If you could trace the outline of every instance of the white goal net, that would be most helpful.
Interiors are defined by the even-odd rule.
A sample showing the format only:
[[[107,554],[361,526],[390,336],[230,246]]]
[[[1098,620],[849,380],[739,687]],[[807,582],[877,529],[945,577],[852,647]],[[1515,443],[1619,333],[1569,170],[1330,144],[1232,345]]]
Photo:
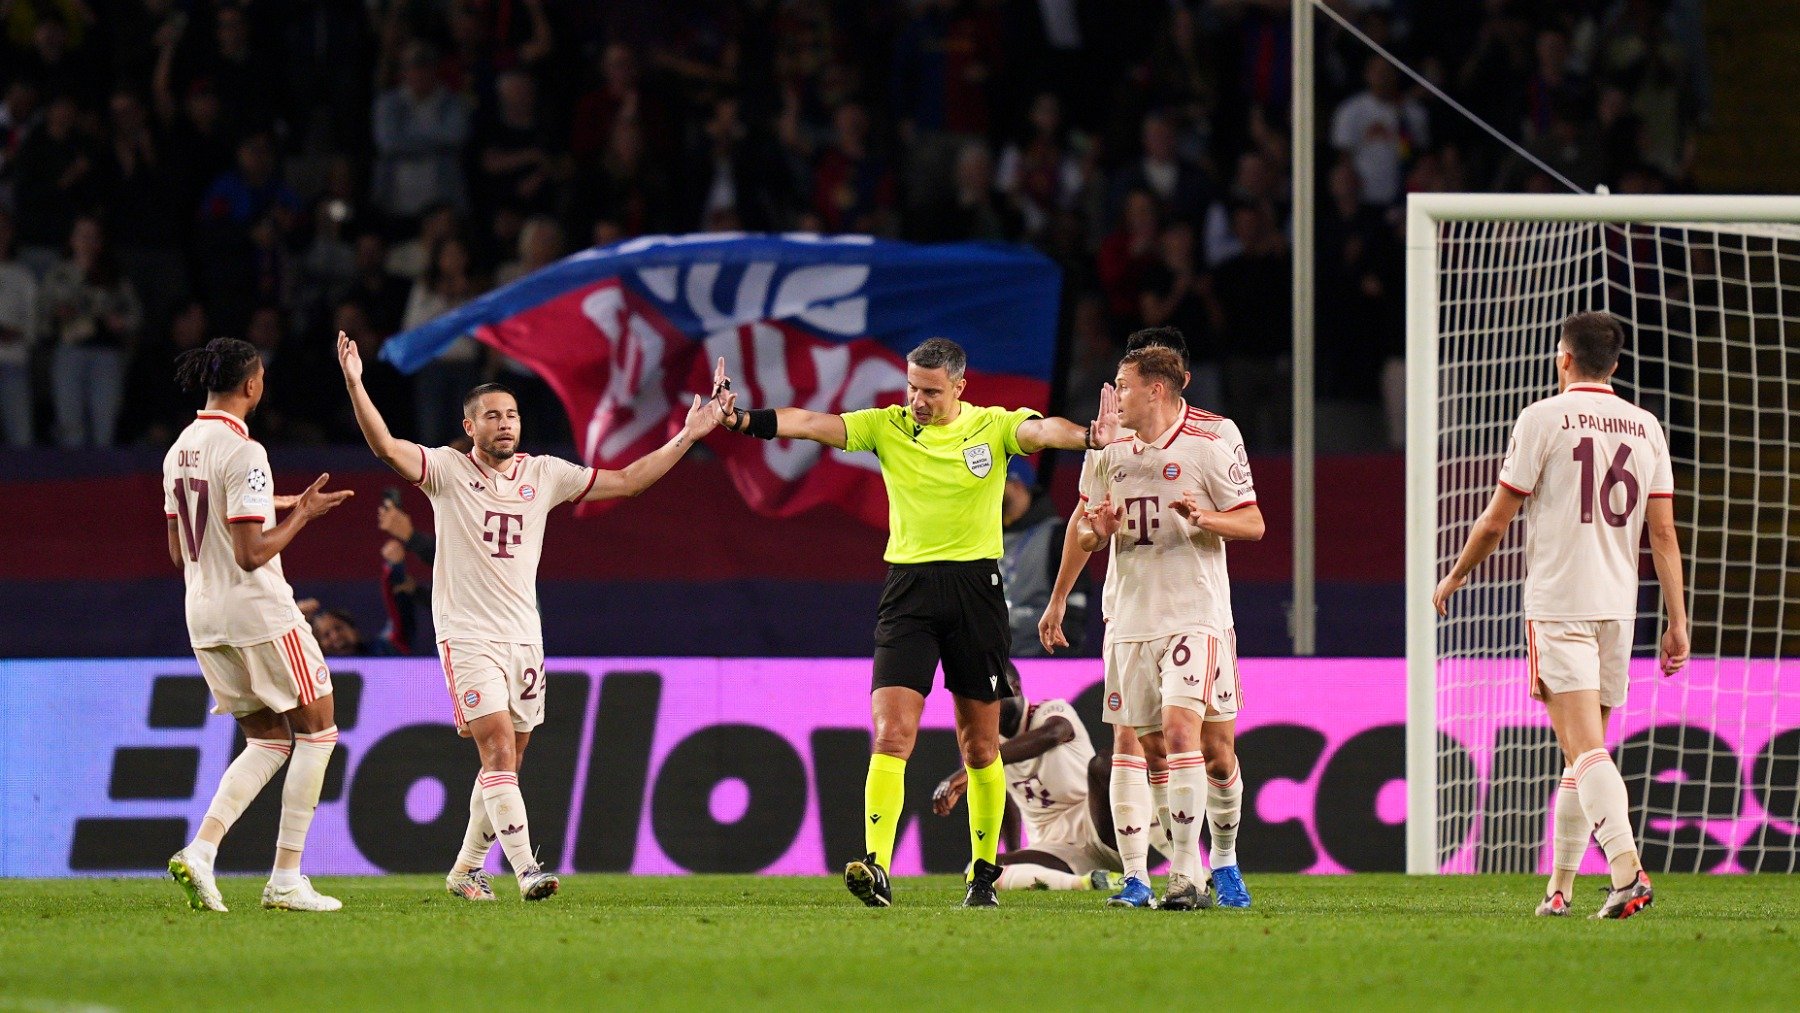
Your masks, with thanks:
[[[1669,435],[1692,624],[1693,662],[1673,679],[1659,676],[1654,655],[1664,616],[1646,551],[1629,700],[1610,720],[1608,742],[1627,784],[1643,862],[1651,871],[1795,871],[1800,850],[1800,303],[1800,224],[1800,201],[1783,198],[1438,196],[1412,198],[1409,237],[1408,657],[1408,869],[1413,872],[1548,872],[1551,858],[1548,806],[1563,764],[1541,705],[1528,698],[1521,603],[1524,573],[1522,520],[1459,594],[1447,620],[1432,613],[1428,598],[1492,494],[1512,425],[1523,406],[1557,390],[1553,358],[1560,322],[1573,312],[1605,309],[1624,321],[1629,339],[1614,387],[1663,420]],[[1605,868],[1596,847],[1583,869]]]

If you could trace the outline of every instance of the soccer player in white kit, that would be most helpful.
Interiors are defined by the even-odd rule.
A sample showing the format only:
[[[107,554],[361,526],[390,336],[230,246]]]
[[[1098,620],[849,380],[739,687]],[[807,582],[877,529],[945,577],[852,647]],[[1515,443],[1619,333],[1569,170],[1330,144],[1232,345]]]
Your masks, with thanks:
[[[519,764],[533,729],[543,721],[546,690],[541,624],[535,582],[548,513],[559,504],[637,495],[659,480],[693,443],[711,431],[736,398],[727,389],[705,403],[696,395],[679,435],[618,472],[586,467],[560,459],[518,453],[521,423],[515,396],[498,384],[479,385],[465,397],[463,426],[474,447],[467,454],[448,447],[427,448],[392,436],[361,382],[362,365],[356,344],[340,331],[337,353],[359,426],[377,457],[428,495],[435,513],[437,542],[432,600],[438,646],[457,729],[475,740],[483,764],[470,798],[470,818],[462,849],[445,884],[451,895],[471,900],[495,899],[483,869],[488,851],[497,837],[526,900],[546,899],[559,889],[559,878],[536,864],[518,778]]]
[[[1172,871],[1161,906],[1175,911],[1209,906],[1213,885],[1236,906],[1249,906],[1234,852],[1243,788],[1234,749],[1235,718],[1241,703],[1224,541],[1262,538],[1264,527],[1241,438],[1234,422],[1216,415],[1195,416],[1181,396],[1184,373],[1179,355],[1166,347],[1142,347],[1124,356],[1116,380],[1121,424],[1135,433],[1095,453],[1082,479],[1086,507],[1077,522],[1080,548],[1091,552],[1110,542],[1113,554],[1104,587],[1106,722],[1137,732],[1115,738],[1114,769],[1147,750],[1167,756]],[[1143,906],[1148,894],[1144,839],[1126,831],[1152,818],[1147,791],[1137,798],[1115,793],[1111,804],[1127,884],[1115,906]],[[1197,821],[1203,811],[1208,817],[1215,871],[1204,888]]]
[[[1522,506],[1527,523],[1524,605],[1529,694],[1544,703],[1566,761],[1554,802],[1554,870],[1537,915],[1563,916],[1591,833],[1609,859],[1611,890],[1594,918],[1625,919],[1654,903],[1632,834],[1626,787],[1604,744],[1608,715],[1625,701],[1637,605],[1640,541],[1647,519],[1653,560],[1669,622],[1658,651],[1661,670],[1671,676],[1687,662],[1689,646],[1681,557],[1674,520],[1672,474],[1665,432],[1653,414],[1618,397],[1610,383],[1625,341],[1622,325],[1608,313],[1576,313],[1563,322],[1556,357],[1560,393],[1529,405],[1518,418],[1493,498],[1471,530],[1466,545],[1432,597],[1439,615],[1447,615],[1448,599],[1495,548]]]
[[[318,893],[298,868],[337,735],[329,669],[285,579],[279,555],[303,527],[352,495],[350,491],[324,492],[325,474],[297,497],[276,497],[267,450],[248,436],[247,423],[265,392],[265,371],[255,346],[237,339],[218,338],[179,357],[175,379],[185,389],[205,388],[207,404],[179,436],[164,459],[162,483],[170,560],[184,572],[186,618],[192,647],[215,702],[214,713],[232,715],[243,731],[247,745],[228,767],[193,840],[169,860],[168,868],[195,910],[227,911],[213,874],[218,844],[276,771],[287,763],[275,864],[262,898],[263,907],[308,911],[336,911],[341,902]],[[285,509],[288,515],[276,524],[276,510]]]
[[[1112,844],[1113,830],[1107,788],[1111,758],[1097,755],[1084,725],[1069,702],[1059,699],[1030,702],[1015,681],[1012,695],[1001,699],[1000,744],[1008,800],[1028,827],[1028,847],[999,854],[1000,875],[995,885],[1002,890],[1037,889],[1066,890],[1107,889],[1123,865]],[[967,789],[967,771],[959,767],[942,781],[933,795],[934,813],[947,816]]]

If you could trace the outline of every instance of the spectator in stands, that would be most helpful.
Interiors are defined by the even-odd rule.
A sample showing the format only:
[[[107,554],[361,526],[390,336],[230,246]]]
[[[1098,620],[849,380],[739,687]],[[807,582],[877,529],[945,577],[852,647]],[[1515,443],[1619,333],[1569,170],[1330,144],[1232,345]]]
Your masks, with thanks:
[[[566,446],[574,443],[570,424],[559,398],[546,382],[524,363],[505,355],[497,355],[501,383],[514,393],[522,418],[530,421],[533,442],[541,446]],[[562,257],[564,252],[562,231],[556,220],[547,216],[536,216],[526,220],[520,230],[517,242],[517,259],[502,265],[496,277],[496,286],[508,284],[548,266]]]
[[[1630,97],[1630,108],[1641,122],[1643,159],[1652,167],[1671,178],[1686,179],[1692,159],[1689,132],[1693,102],[1688,55],[1669,30],[1669,22],[1661,5],[1648,0],[1628,0],[1614,9],[1599,56],[1600,71],[1608,81],[1623,89]]]
[[[385,271],[410,283],[419,280],[426,272],[430,262],[430,253],[442,243],[460,234],[461,224],[455,207],[447,203],[440,203],[427,208],[422,213],[416,234],[393,245],[386,255]]]
[[[71,226],[66,257],[48,271],[40,289],[40,316],[55,340],[52,381],[59,445],[66,448],[85,446],[105,447],[113,445],[123,390],[127,358],[136,343],[142,308],[136,291],[107,246],[100,220],[82,215]]]
[[[0,94],[0,208],[14,207],[13,198],[14,175],[19,151],[26,137],[42,118],[43,113],[40,107],[40,92],[35,82],[22,77],[14,77]]]
[[[1054,93],[1046,91],[1033,98],[1026,131],[1002,151],[997,174],[998,185],[1011,199],[1022,216],[1022,226],[1027,237],[1039,237],[1047,230],[1053,212],[1072,208],[1082,185],[1081,163],[1071,144],[1063,122],[1061,102]]]
[[[1426,116],[1421,106],[1401,93],[1397,71],[1378,55],[1370,55],[1364,65],[1365,90],[1345,100],[1332,115],[1331,145],[1352,159],[1362,186],[1362,202],[1384,208],[1398,202],[1407,161],[1429,141]]]
[[[956,0],[924,0],[913,7],[910,20],[899,34],[893,60],[893,75],[889,95],[898,117],[897,130],[906,158],[907,189],[905,199],[908,209],[929,206],[944,199],[952,188],[953,164],[966,140],[984,137],[990,132],[992,93],[1000,67],[999,26],[994,5],[967,4]]]
[[[1098,257],[1098,274],[1109,312],[1120,331],[1136,330],[1139,325],[1139,294],[1143,288],[1145,274],[1159,257],[1160,213],[1156,199],[1146,188],[1130,192],[1126,197],[1120,226],[1101,245]]]
[[[31,132],[20,146],[16,162],[15,198],[18,257],[41,279],[57,259],[59,249],[66,243],[78,214],[95,203],[102,186],[100,155],[91,141],[78,127],[80,109],[73,95],[61,93],[50,99],[41,128]]]
[[[1140,134],[1142,151],[1139,159],[1125,167],[1113,184],[1114,200],[1122,207],[1123,202],[1133,191],[1147,191],[1156,197],[1160,206],[1169,217],[1197,223],[1211,198],[1211,181],[1200,166],[1179,155],[1176,127],[1171,115],[1163,112],[1152,112],[1143,118]]]
[[[127,382],[126,419],[121,425],[128,434],[135,431],[140,442],[157,447],[166,447],[193,418],[194,403],[189,395],[170,382],[172,364],[182,352],[204,346],[214,335],[204,301],[196,297],[187,299],[174,310],[167,325],[159,331],[151,330],[131,365]]]
[[[31,369],[31,353],[37,337],[37,282],[32,272],[16,259],[14,218],[0,208],[0,421],[8,448],[21,449],[33,444],[34,404]]]
[[[722,212],[729,212],[744,230],[769,231],[786,226],[793,198],[768,137],[749,128],[742,119],[740,101],[733,96],[717,99],[686,162],[691,169],[682,215],[677,227],[706,229]]]
[[[413,42],[406,49],[400,86],[382,93],[376,101],[373,127],[377,156],[373,185],[373,200],[378,210],[396,219],[411,219],[434,204],[447,203],[458,208],[466,206],[467,196],[462,164],[463,149],[469,138],[470,112],[462,98],[445,89],[438,76],[438,53],[424,42]]]
[[[116,90],[108,101],[109,129],[103,177],[107,195],[106,225],[119,262],[143,300],[146,326],[152,333],[160,331],[186,293],[188,282],[186,254],[182,244],[187,237],[188,217],[182,213],[179,162],[169,156],[169,143],[152,121],[142,100],[132,91]]]
[[[674,195],[668,169],[650,161],[644,146],[644,132],[635,121],[621,118],[615,124],[609,148],[596,171],[579,175],[576,184],[575,219],[591,227],[598,221],[615,222],[627,236],[666,231],[670,220]]]
[[[414,376],[414,400],[417,431],[425,445],[434,446],[448,441],[454,434],[451,430],[453,421],[461,417],[462,397],[480,381],[486,357],[482,347],[471,334],[463,334]],[[480,291],[472,274],[473,265],[466,242],[456,236],[439,242],[432,252],[426,273],[413,286],[402,322],[402,330],[414,329],[472,299]]]
[[[1008,460],[1002,507],[1004,549],[1000,564],[1012,633],[1012,657],[1039,657],[1045,655],[1037,634],[1037,625],[1049,601],[1061,561],[1066,521],[1047,495],[1038,492],[1035,469],[1025,457],[1013,457]],[[1063,627],[1071,655],[1080,651],[1086,628],[1087,579],[1083,572],[1069,596]]]
[[[222,125],[227,133],[235,136],[264,131],[286,132],[280,113],[283,103],[280,63],[271,55],[255,49],[249,11],[235,4],[221,3],[212,8],[212,32],[196,36],[177,75],[182,85],[205,81],[219,98]]]
[[[1290,431],[1289,406],[1291,402],[1291,280],[1289,251],[1285,236],[1276,228],[1268,208],[1255,204],[1242,204],[1233,209],[1233,229],[1243,252],[1223,262],[1215,271],[1215,291],[1222,310],[1225,351],[1225,414],[1237,421],[1249,446],[1255,451],[1285,448]]]
[[[1586,80],[1574,71],[1575,58],[1568,35],[1560,27],[1547,27],[1537,33],[1535,41],[1535,68],[1526,85],[1526,116],[1524,126],[1524,139],[1530,141],[1542,139],[1551,133],[1555,119],[1573,109],[1592,109],[1593,97]]]
[[[402,544],[405,550],[418,557],[425,566],[433,566],[435,558],[435,538],[433,534],[417,530],[409,514],[403,508],[399,497],[384,496],[378,508],[378,525],[380,529]]]
[[[597,174],[613,145],[615,131],[620,121],[635,124],[640,132],[639,136],[659,160],[675,150],[675,119],[660,91],[642,88],[637,55],[629,45],[615,41],[604,49],[599,60],[599,84],[579,97],[574,110],[568,147],[580,170],[587,176]]]
[[[1205,263],[1211,268],[1242,251],[1231,225],[1231,206],[1243,203],[1257,203],[1267,206],[1285,232],[1288,215],[1285,180],[1280,177],[1266,155],[1256,149],[1241,154],[1227,197],[1214,202],[1208,210],[1205,221]]]
[[[1173,327],[1180,331],[1186,341],[1191,377],[1187,392],[1189,401],[1214,412],[1222,408],[1222,368],[1218,334],[1222,312],[1213,293],[1213,278],[1196,266],[1194,227],[1184,221],[1175,221],[1162,231],[1159,244],[1160,258],[1145,270],[1142,282],[1139,317],[1144,327]]]
[[[811,207],[824,230],[830,232],[860,232],[885,234],[891,231],[897,199],[896,182],[885,161],[872,151],[867,109],[856,103],[845,103],[833,114],[834,135],[832,144],[818,156],[813,172]]]
[[[474,187],[477,207],[485,217],[504,205],[529,213],[549,213],[559,206],[559,184],[569,176],[569,169],[539,110],[536,84],[530,75],[520,69],[503,72],[496,81],[496,103],[486,111],[476,129],[474,145],[476,153]]]
[[[366,639],[358,628],[354,617],[348,610],[340,608],[323,608],[317,599],[304,599],[297,604],[308,621],[324,655],[331,657],[392,657],[413,655],[417,626],[417,601],[420,585],[408,574],[405,563],[405,550],[399,541],[389,538],[379,551],[383,562],[382,594],[388,622],[374,640]]]
[[[1023,228],[1020,216],[995,186],[992,155],[984,141],[968,141],[957,157],[954,187],[950,194],[923,209],[911,230],[912,238],[928,242],[975,240],[1006,241],[1018,237]]]
[[[340,304],[334,309],[333,330],[344,332],[357,346],[364,363],[364,383],[372,397],[381,396],[383,405],[393,404],[391,426],[405,428],[414,415],[412,411],[415,381],[401,373],[391,364],[379,358],[379,350],[389,335],[373,328],[367,305],[353,296]],[[332,409],[330,432],[335,442],[350,442],[361,435],[347,400],[338,399]]]

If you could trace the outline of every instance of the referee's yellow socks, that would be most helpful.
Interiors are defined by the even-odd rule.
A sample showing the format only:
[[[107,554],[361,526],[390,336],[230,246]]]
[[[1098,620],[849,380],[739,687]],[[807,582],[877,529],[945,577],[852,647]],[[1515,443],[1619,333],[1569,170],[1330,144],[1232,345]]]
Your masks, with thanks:
[[[1005,783],[1003,762],[997,757],[984,768],[965,767],[968,774],[967,800],[969,809],[972,858],[997,864],[998,841],[1005,805]]]
[[[875,855],[875,861],[885,869],[890,869],[893,848],[904,797],[904,782],[905,760],[876,752],[871,758],[865,786],[865,849]]]

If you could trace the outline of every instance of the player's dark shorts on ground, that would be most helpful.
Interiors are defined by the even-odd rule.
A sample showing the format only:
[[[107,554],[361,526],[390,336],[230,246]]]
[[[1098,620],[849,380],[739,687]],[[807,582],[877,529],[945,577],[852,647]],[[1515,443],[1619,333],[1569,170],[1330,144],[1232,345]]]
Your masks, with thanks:
[[[981,701],[994,701],[1008,694],[1007,664],[1011,646],[1011,634],[997,560],[890,565],[880,602],[875,637],[873,688],[903,686],[928,695],[939,660],[943,664],[945,688],[954,694]]]

